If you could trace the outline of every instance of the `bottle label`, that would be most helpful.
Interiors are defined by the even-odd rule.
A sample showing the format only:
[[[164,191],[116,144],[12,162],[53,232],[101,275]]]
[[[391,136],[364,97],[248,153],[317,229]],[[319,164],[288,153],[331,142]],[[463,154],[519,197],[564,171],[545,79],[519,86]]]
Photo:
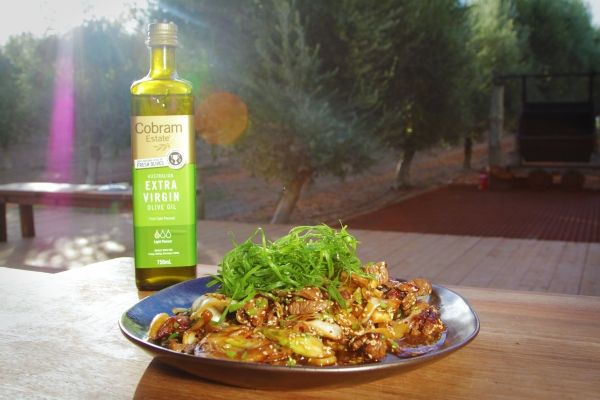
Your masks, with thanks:
[[[132,150],[133,211],[135,259],[135,268],[156,268],[190,266],[196,265],[196,178],[193,115],[172,115],[170,116],[133,116],[131,120]]]

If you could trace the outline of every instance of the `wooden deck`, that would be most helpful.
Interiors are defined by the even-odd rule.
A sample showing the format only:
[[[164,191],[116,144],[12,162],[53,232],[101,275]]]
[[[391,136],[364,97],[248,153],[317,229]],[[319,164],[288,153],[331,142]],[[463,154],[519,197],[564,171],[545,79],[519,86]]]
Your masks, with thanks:
[[[364,262],[386,260],[394,276],[407,278],[421,276],[443,285],[457,285],[600,296],[600,243],[583,243],[526,239],[520,239],[356,230],[350,231],[360,240],[359,255]],[[39,207],[36,211],[37,238],[20,238],[18,207],[9,205],[7,214],[9,235],[8,243],[0,243],[0,266],[49,272],[57,272],[112,258],[132,255],[131,214],[99,210]],[[230,236],[239,241],[246,239],[258,226],[252,224],[218,221],[200,221],[198,229],[198,263],[216,264],[231,247]],[[288,232],[290,225],[265,225],[265,230],[271,239]]]

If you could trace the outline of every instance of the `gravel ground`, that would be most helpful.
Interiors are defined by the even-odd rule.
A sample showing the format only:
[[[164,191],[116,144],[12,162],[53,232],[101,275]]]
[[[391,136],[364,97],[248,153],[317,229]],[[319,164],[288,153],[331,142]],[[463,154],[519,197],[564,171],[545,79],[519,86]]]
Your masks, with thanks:
[[[364,173],[341,180],[330,177],[317,177],[304,188],[290,222],[296,224],[303,224],[324,222],[331,223],[371,211],[416,195],[452,181],[476,182],[479,170],[486,164],[486,142],[474,145],[473,170],[464,171],[462,167],[463,160],[462,147],[441,147],[416,154],[410,175],[413,187],[399,191],[391,190],[397,155],[385,153],[372,168]],[[244,169],[235,158],[223,156],[213,158],[209,148],[200,148],[198,153],[200,165],[204,173],[206,182],[205,207],[206,219],[266,223],[270,221],[282,188],[278,182],[265,182],[262,178],[254,176]],[[0,183],[34,181],[63,182],[64,177],[47,173],[45,168],[46,152],[44,143],[29,144],[23,143],[6,151],[0,163]],[[130,178],[130,153],[125,151],[115,156],[104,155],[99,164],[98,183],[128,182]],[[83,151],[75,152],[76,156],[72,163],[70,182],[84,183],[87,159]],[[506,142],[510,145],[512,141],[509,137]]]

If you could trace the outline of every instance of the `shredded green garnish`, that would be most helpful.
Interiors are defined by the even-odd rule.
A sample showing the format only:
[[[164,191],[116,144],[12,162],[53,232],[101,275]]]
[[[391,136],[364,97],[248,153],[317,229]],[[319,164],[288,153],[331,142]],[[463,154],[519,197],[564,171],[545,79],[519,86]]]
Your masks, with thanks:
[[[346,227],[336,230],[323,224],[315,226],[299,226],[294,228],[286,235],[272,242],[266,239],[264,231],[260,228],[244,242],[240,244],[234,243],[234,248],[225,255],[219,266],[218,275],[214,276],[209,286],[220,284],[220,292],[238,302],[228,308],[234,312],[259,293],[266,293],[276,290],[298,290],[305,287],[318,287],[327,291],[330,297],[345,308],[346,304],[339,291],[343,271],[348,276],[353,273],[363,276],[368,276],[361,270],[361,262],[356,253],[358,241],[346,231]],[[258,237],[259,241],[254,240]]]

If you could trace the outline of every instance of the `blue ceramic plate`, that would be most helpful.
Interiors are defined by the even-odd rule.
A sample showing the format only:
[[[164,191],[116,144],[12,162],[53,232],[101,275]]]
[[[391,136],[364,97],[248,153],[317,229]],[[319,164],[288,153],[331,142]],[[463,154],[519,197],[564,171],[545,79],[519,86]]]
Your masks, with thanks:
[[[119,322],[120,329],[127,339],[153,355],[163,363],[205,379],[236,386],[260,389],[298,389],[325,386],[338,386],[362,383],[413,369],[432,361],[437,360],[463,347],[476,337],[480,326],[478,317],[468,303],[459,294],[441,286],[435,285],[429,302],[439,307],[442,319],[447,327],[445,342],[428,353],[408,358],[400,358],[390,353],[381,363],[346,366],[317,367],[305,366],[287,367],[201,357],[175,352],[150,343],[145,340],[150,323],[155,315],[162,312],[170,313],[174,307],[190,307],[193,301],[200,295],[216,289],[205,287],[211,278],[205,277],[178,284],[158,292],[140,301],[124,313]]]

